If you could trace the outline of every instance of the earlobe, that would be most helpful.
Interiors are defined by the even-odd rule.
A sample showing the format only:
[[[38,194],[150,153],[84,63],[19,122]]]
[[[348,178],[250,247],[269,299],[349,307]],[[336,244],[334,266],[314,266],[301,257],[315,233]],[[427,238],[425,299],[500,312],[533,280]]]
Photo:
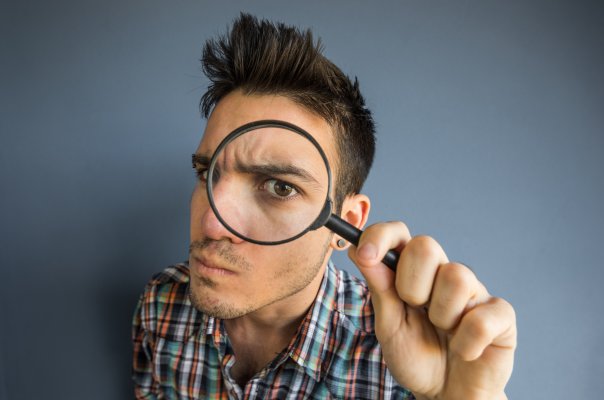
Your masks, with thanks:
[[[340,251],[347,249],[349,246],[351,244],[344,239],[336,235],[334,235],[331,240],[330,246],[335,250]]]
[[[332,247],[337,250],[343,250],[347,248],[348,246],[348,242],[342,238],[338,238],[337,236],[334,236],[332,244]],[[334,241],[335,243],[335,244],[333,243]]]

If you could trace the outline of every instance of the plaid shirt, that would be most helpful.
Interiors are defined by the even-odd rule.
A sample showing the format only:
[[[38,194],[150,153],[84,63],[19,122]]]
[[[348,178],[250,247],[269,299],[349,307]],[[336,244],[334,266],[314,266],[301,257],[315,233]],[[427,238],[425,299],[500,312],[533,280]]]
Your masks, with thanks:
[[[199,312],[191,305],[188,294],[189,266],[185,263],[170,267],[150,281],[139,301],[133,321],[133,341],[134,345],[133,374],[137,399],[320,399],[414,399],[412,394],[397,384],[388,371],[381,355],[381,350],[374,333],[373,314],[369,293],[365,283],[329,264],[316,299],[289,346],[242,388],[234,380],[230,371],[236,360],[222,321]]]

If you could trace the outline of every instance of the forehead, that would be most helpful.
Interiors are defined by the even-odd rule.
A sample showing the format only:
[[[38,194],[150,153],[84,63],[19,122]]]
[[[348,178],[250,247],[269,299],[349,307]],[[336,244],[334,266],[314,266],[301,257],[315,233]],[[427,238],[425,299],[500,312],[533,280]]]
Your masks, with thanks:
[[[253,121],[269,119],[282,120],[298,126],[307,131],[319,144],[326,154],[332,169],[336,166],[335,138],[331,126],[321,117],[283,96],[277,95],[248,95],[235,91],[224,97],[216,106],[208,120],[204,134],[197,150],[198,154],[210,156],[225,136],[240,126]]]

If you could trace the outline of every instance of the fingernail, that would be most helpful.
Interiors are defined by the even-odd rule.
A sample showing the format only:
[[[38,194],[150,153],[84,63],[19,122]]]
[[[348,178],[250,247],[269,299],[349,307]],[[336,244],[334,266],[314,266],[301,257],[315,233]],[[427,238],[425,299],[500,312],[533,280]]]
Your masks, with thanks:
[[[370,243],[367,243],[360,246],[357,253],[358,257],[362,258],[369,261],[375,259],[377,255],[377,249],[374,245]]]

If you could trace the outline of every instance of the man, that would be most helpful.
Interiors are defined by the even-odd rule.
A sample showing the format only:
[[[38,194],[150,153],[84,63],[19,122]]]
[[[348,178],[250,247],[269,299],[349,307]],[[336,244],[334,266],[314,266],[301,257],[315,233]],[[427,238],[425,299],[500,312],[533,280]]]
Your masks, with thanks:
[[[334,207],[341,217],[356,227],[364,227],[371,203],[360,191],[374,156],[374,124],[357,86],[320,53],[320,48],[309,33],[242,14],[227,36],[206,43],[201,63],[212,84],[202,99],[202,111],[209,121],[193,160],[199,178],[191,199],[191,243],[188,263],[176,265],[155,276],[147,286],[136,311],[133,330],[134,352],[133,374],[137,398],[210,398],[505,399],[504,389],[512,370],[516,336],[515,312],[506,301],[491,297],[469,268],[449,261],[440,245],[428,236],[412,237],[403,222],[380,223],[367,228],[356,248],[322,227],[291,242],[275,246],[264,246],[244,241],[223,226],[210,207],[206,193],[208,161],[223,138],[238,126],[257,120],[284,120],[310,132],[326,153],[335,177]],[[332,251],[345,249],[366,280],[366,284],[338,270],[328,261]],[[401,252],[395,274],[380,262],[390,248]]]

